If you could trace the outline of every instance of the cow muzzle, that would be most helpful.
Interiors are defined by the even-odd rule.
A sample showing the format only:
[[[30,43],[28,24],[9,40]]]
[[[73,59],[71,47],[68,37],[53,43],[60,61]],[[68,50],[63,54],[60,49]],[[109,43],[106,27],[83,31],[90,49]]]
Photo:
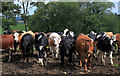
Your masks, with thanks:
[[[43,48],[43,46],[39,46],[39,49],[42,50]]]

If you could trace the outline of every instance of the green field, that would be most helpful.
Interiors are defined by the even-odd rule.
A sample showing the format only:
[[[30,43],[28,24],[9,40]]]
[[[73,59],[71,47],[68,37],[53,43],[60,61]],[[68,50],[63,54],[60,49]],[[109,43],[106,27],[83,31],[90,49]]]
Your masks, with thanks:
[[[19,23],[16,25],[10,25],[10,29],[13,30],[25,31],[25,28],[24,23]],[[4,30],[3,28],[1,29],[0,30],[0,34],[3,34]]]
[[[24,31],[25,29],[25,28],[24,24],[17,23],[19,24],[15,25],[11,25],[10,28],[12,30],[19,30]]]

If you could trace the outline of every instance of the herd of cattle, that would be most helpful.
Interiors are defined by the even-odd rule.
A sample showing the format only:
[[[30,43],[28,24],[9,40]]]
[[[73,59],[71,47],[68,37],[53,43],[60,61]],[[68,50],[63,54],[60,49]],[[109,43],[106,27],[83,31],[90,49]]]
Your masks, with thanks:
[[[79,59],[80,61],[80,65],[82,68],[82,63],[84,63],[85,69],[86,72],[88,68],[91,68],[91,59],[94,55],[96,57],[98,56],[98,52],[97,49],[101,50],[102,54],[102,61],[104,66],[105,64],[105,58],[107,53],[111,54],[109,55],[110,59],[111,65],[113,65],[112,55],[117,46],[118,46],[118,50],[119,52],[120,44],[120,33],[118,33],[114,35],[112,34],[114,33],[110,32],[97,33],[93,31],[90,31],[90,33],[86,35],[84,33],[76,34],[74,32],[67,29],[66,29],[62,32],[50,32],[46,34],[43,32],[38,33],[38,32],[33,33],[32,31],[26,31],[28,32],[22,31],[17,31],[13,32],[5,31],[3,35],[0,35],[0,49],[8,50],[9,52],[9,57],[8,61],[10,61],[12,57],[12,52],[16,52],[19,45],[19,48],[22,53],[23,51],[23,56],[24,60],[26,55],[27,59],[27,62],[29,62],[29,58],[28,60],[30,50],[31,50],[33,54],[33,48],[35,47],[37,51],[38,55],[38,61],[41,65],[45,65],[45,63],[44,62],[47,57],[47,53],[50,49],[51,54],[57,58],[58,58],[60,54],[61,60],[61,65],[64,65],[64,56],[68,57],[69,63],[71,64],[73,63],[72,59],[74,54],[74,57]],[[88,62],[88,66],[87,68],[87,64]],[[115,45],[115,49],[114,47]]]

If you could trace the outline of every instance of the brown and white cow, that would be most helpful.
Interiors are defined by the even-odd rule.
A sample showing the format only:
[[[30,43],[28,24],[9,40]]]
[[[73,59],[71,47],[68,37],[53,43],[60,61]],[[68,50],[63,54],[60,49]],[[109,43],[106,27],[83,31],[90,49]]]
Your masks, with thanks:
[[[52,55],[55,51],[56,55],[56,58],[58,58],[59,50],[59,44],[61,41],[61,36],[57,33],[54,32],[50,34],[49,37],[48,41],[50,50],[52,53]]]
[[[91,59],[92,56],[90,56],[94,53],[93,52],[94,47],[92,39],[90,38],[86,35],[79,35],[77,39],[76,40],[75,44],[75,48],[79,55],[80,63],[81,68],[82,66],[82,62],[81,61],[82,59],[85,63],[85,71],[87,71],[87,61],[89,65],[88,69],[89,68],[91,68],[91,63],[90,65]],[[89,62],[88,60],[89,58]]]
[[[118,46],[118,52],[120,48],[120,33],[118,33],[114,35],[116,35],[116,42]]]
[[[103,32],[111,39],[113,35],[113,32]]]
[[[14,45],[14,39],[12,35],[0,35],[0,49],[8,50],[7,49],[9,50],[9,57],[8,61],[12,60],[11,59],[13,49]]]

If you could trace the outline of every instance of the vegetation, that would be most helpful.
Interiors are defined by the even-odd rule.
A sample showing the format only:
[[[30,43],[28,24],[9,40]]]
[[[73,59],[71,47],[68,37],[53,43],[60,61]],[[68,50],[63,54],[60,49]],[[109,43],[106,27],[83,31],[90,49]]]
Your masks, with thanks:
[[[9,27],[11,25],[16,25],[17,23],[15,19],[16,16],[19,16],[21,11],[20,10],[21,7],[19,5],[15,4],[12,2],[2,2],[2,28],[5,30],[10,30]]]
[[[58,31],[62,31],[66,28],[67,28],[76,32],[76,33],[80,33],[82,32],[86,34],[90,31],[92,30],[96,30],[96,32],[98,32],[111,31],[115,33],[119,31],[117,30],[118,26],[118,16],[113,14],[111,11],[111,8],[114,7],[114,4],[110,2],[68,2],[63,2],[59,3],[56,2],[45,4],[41,2],[35,3],[34,2],[30,4],[33,5],[37,7],[37,9],[33,15],[31,16],[29,16],[29,27],[31,30],[41,32],[39,31],[47,32]]]
[[[23,17],[22,17],[24,21],[24,19],[26,19],[24,22],[26,21],[29,29],[33,31],[34,32],[50,32],[57,31],[55,32],[62,31],[67,28],[77,33],[82,33],[82,32],[86,34],[90,32],[88,31],[94,30],[97,32],[104,32],[111,31],[114,33],[120,32],[119,27],[120,29],[120,24],[119,19],[120,21],[120,16],[117,15],[112,13],[111,10],[114,6],[115,5],[111,2],[51,2],[47,4],[45,4],[42,2],[33,2],[29,4],[32,6],[36,6],[37,8],[34,14],[29,16],[26,14],[25,18]],[[19,9],[22,8],[17,5],[16,5],[11,2],[11,4],[3,3],[3,14],[7,17],[4,17],[2,23],[4,24],[2,25],[4,29],[12,29],[25,30],[25,27],[20,25],[18,26],[16,23],[13,18],[17,15],[20,15],[20,11]],[[18,10],[18,12],[14,12],[10,13],[9,11],[6,10],[10,10],[13,11],[13,9],[14,9]],[[8,9],[6,9],[7,6],[10,6],[10,8]],[[22,16],[24,15],[22,13],[21,17]],[[14,25],[14,26],[10,26],[10,25]],[[4,5],[8,5],[6,6]],[[27,20],[26,18],[27,16]],[[15,26],[16,24],[17,26]],[[6,14],[7,13],[9,14]]]

